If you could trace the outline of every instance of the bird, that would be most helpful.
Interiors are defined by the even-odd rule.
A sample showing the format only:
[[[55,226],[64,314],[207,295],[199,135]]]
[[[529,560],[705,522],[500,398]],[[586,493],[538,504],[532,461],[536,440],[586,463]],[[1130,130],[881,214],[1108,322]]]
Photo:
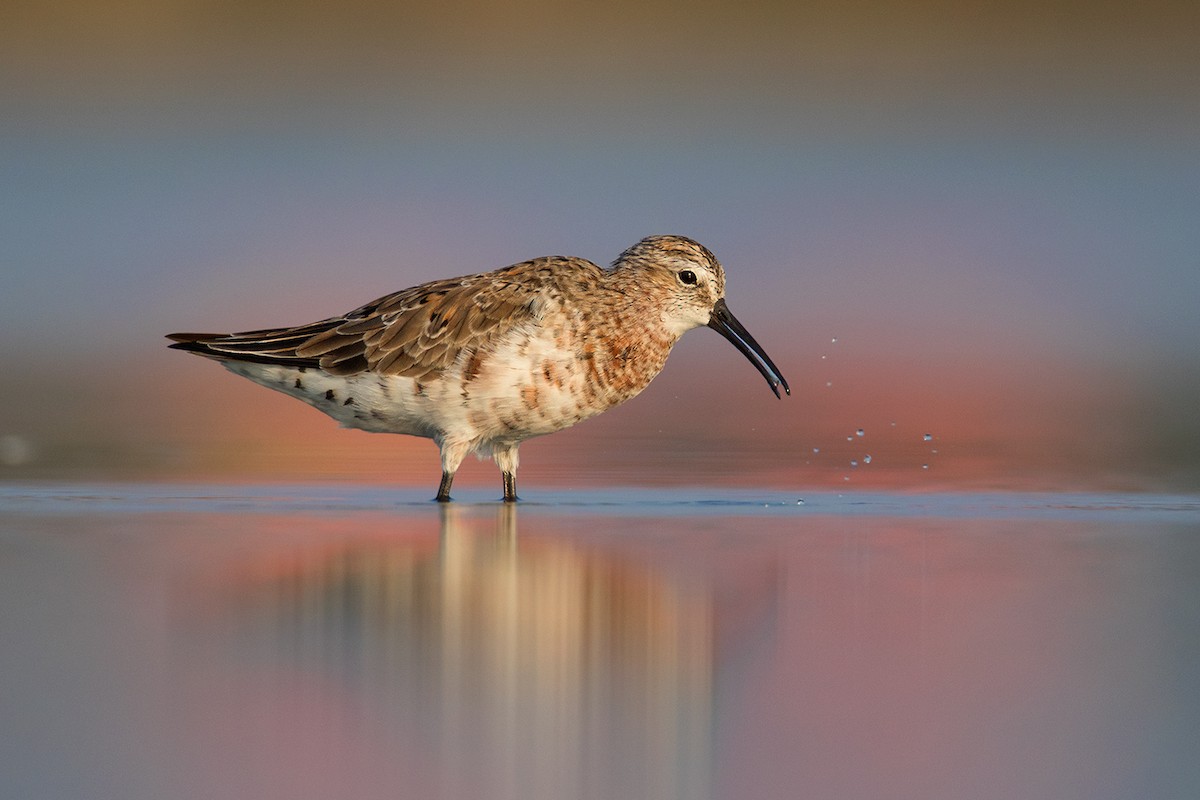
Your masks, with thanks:
[[[791,389],[773,361],[726,306],[724,268],[708,248],[682,235],[647,236],[623,252],[607,269],[578,257],[544,256],[488,272],[429,282],[383,296],[343,315],[298,326],[229,333],[171,333],[169,347],[213,359],[233,373],[308,403],[348,428],[426,437],[439,446],[442,474],[435,500],[449,502],[454,475],[466,455],[491,456],[502,473],[503,501],[515,502],[519,445],[527,439],[559,431],[612,408],[639,394],[661,371],[673,346],[685,332],[704,325],[721,333],[760,371],[777,398]]]

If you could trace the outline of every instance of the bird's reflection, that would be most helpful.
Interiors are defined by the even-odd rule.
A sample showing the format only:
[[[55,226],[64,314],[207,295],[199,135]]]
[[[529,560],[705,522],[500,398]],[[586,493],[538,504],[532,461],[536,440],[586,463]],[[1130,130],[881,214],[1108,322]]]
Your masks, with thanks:
[[[347,540],[332,549],[273,551],[242,580],[223,579],[203,590],[223,595],[207,620],[223,619],[220,635],[240,660],[331,680],[381,732],[418,749],[441,795],[514,798],[610,796],[697,797],[707,796],[713,716],[713,593],[701,583],[673,580],[643,566],[582,548],[568,538],[541,532],[518,538],[518,507],[505,503],[494,507],[442,506],[438,531],[412,532],[433,520],[405,518],[396,539]]]

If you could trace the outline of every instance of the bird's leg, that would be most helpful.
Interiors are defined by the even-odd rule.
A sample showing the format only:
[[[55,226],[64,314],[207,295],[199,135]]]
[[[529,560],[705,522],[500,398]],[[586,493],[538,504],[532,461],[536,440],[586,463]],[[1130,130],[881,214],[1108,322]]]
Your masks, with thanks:
[[[453,440],[440,440],[438,442],[441,454],[442,476],[436,499],[439,502],[450,502],[450,490],[456,471],[470,448],[467,443]]]
[[[455,473],[443,471],[436,498],[437,502],[449,502],[451,498],[449,493]]]
[[[504,502],[514,502],[518,500],[515,489],[515,473],[519,462],[518,453],[518,443],[506,446],[494,446],[493,456],[497,466],[501,469],[503,482]]]

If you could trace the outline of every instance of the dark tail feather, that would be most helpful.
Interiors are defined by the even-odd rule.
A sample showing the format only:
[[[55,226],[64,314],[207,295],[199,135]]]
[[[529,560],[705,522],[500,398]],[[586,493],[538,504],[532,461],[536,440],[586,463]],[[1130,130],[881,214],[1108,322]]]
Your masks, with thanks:
[[[178,343],[191,343],[205,341],[224,337],[227,334],[199,333],[172,333],[166,335],[166,338]],[[176,345],[171,345],[168,347],[173,347]]]
[[[167,347],[221,360],[249,362],[297,367],[314,368],[320,366],[317,358],[299,356],[285,345],[294,343],[283,342],[269,334],[285,334],[286,330],[274,331],[259,331],[241,334],[191,333],[170,333],[166,337],[174,342]],[[247,336],[262,337],[261,341],[257,342]]]

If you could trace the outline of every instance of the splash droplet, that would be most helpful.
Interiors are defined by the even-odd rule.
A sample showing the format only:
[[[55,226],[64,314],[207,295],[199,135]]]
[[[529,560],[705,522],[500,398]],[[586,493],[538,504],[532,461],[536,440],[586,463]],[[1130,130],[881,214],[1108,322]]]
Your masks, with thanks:
[[[855,435],[859,437],[863,437],[865,434],[865,430],[861,428],[860,428],[856,430],[856,434]]]
[[[866,464],[870,464],[872,460],[872,455],[868,454],[864,456],[863,461]]]
[[[929,441],[933,440],[933,435],[928,433],[927,433],[923,435],[923,440],[928,442]]]

